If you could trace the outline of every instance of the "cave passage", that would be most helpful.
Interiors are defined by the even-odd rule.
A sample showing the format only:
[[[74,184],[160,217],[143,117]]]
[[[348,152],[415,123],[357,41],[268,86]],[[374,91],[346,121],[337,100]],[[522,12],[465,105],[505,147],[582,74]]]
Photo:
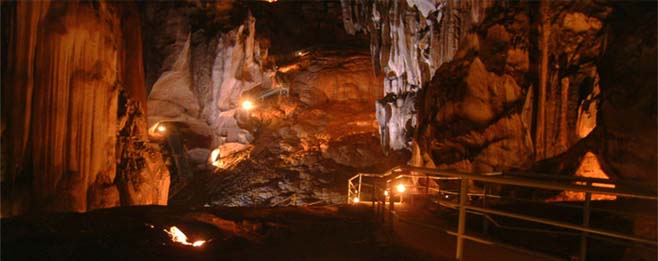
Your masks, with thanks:
[[[390,0],[324,0],[122,1],[2,1],[1,6],[1,135],[0,170],[2,259],[164,259],[405,260],[657,260],[658,138],[656,3],[644,1],[586,1]]]

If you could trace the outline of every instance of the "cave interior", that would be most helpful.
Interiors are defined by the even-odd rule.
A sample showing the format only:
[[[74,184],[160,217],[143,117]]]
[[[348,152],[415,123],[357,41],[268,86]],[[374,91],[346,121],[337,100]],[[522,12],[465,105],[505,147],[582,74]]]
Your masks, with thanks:
[[[375,260],[657,260],[658,123],[657,4],[651,1],[332,0],[43,1],[1,1],[1,79],[0,224],[1,258],[8,260],[166,259],[239,260]]]

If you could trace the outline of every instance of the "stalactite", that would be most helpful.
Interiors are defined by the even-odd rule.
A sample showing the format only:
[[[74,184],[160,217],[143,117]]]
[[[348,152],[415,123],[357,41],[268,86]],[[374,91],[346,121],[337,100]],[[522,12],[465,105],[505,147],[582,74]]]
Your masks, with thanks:
[[[389,137],[390,144],[382,144],[383,147],[390,147],[395,150],[409,148],[411,136],[416,121],[414,109],[416,102],[417,93],[426,86],[440,65],[451,60],[455,54],[459,46],[475,25],[483,19],[485,9],[491,5],[490,1],[477,0],[471,1],[457,1],[453,0],[435,1],[352,1],[342,0],[344,25],[347,32],[352,33],[363,30],[371,36],[371,53],[376,73],[382,73],[386,75],[384,82],[384,96],[392,95],[400,98],[382,100],[375,107],[381,111],[387,106],[394,109],[390,111],[399,113],[389,116],[393,121],[380,121],[381,135]],[[387,130],[390,134],[383,134]],[[382,111],[378,115],[386,112]]]
[[[129,6],[120,5],[116,6],[104,2],[94,3],[66,2],[21,2],[16,4],[16,11],[21,14],[8,24],[16,29],[8,52],[17,54],[8,59],[15,69],[10,73],[7,82],[3,82],[3,108],[11,108],[11,116],[7,124],[10,130],[24,132],[3,134],[1,138],[19,141],[16,148],[26,147],[10,152],[11,176],[21,175],[20,179],[10,179],[5,185],[14,188],[30,183],[30,188],[7,195],[11,202],[3,205],[3,215],[14,215],[26,210],[81,211],[102,207],[119,206],[118,184],[116,180],[117,162],[122,159],[115,149],[121,143],[118,139],[119,110],[125,110],[119,102],[119,92],[126,92],[129,100],[136,102],[139,113],[144,111],[145,92],[143,82],[140,33],[135,24],[139,25],[139,18]],[[161,181],[168,180],[168,172],[153,167],[126,172],[126,178],[142,188],[128,200],[133,204],[167,204],[159,196],[166,189]],[[145,117],[135,118],[137,136],[130,137],[144,140],[146,134]],[[150,154],[158,153],[143,147],[132,152],[152,159],[153,164],[159,165],[163,162]],[[23,210],[16,210],[15,205],[26,204]],[[25,197],[31,197],[30,203],[22,203]],[[129,26],[122,27],[122,22],[135,23]]]

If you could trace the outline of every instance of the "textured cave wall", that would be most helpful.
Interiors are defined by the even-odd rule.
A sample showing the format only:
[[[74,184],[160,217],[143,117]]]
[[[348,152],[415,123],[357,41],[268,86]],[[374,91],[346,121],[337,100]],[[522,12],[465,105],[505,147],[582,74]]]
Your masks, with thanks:
[[[287,82],[291,89],[291,95],[298,95],[301,102],[310,106],[322,105],[329,102],[352,101],[371,105],[382,96],[382,77],[373,74],[371,61],[367,52],[353,51],[316,51],[307,54],[310,58],[302,56],[300,63],[293,63],[291,71],[280,74],[283,81]]]
[[[149,144],[146,133],[145,103],[146,99],[141,56],[141,35],[138,15],[131,4],[60,2],[27,2],[3,3],[3,38],[9,44],[3,44],[2,135],[3,157],[2,196],[2,216],[13,215],[30,211],[84,211],[97,208],[139,204],[166,204],[169,176],[157,149]]]
[[[657,29],[655,25],[657,8],[655,2],[624,3],[615,1],[612,5],[613,10],[608,21],[609,27],[607,34],[607,47],[599,66],[601,93],[601,111],[598,117],[600,123],[598,127],[600,143],[598,151],[599,157],[603,157],[608,165],[609,171],[628,179],[636,179],[650,181],[656,187],[658,174],[657,161],[658,136],[657,125],[657,85],[656,78],[658,74],[657,55]]]
[[[146,45],[153,47],[145,56],[146,73],[152,81],[148,101],[150,126],[162,121],[180,122],[187,126],[189,134],[197,137],[193,144],[189,144],[189,149],[196,148],[210,149],[226,142],[249,143],[253,138],[249,132],[239,127],[235,118],[242,92],[267,83],[263,70],[263,62],[267,57],[267,49],[262,48],[256,38],[255,20],[246,9],[221,2],[201,4],[171,3],[160,4],[146,4],[142,7],[145,18],[144,24],[149,30],[144,33]],[[204,20],[216,21],[214,23],[200,24]],[[227,24],[226,20],[234,21]]]
[[[405,75],[404,83],[385,84],[385,91],[392,94],[378,102],[378,115],[384,144],[396,149],[408,147],[414,150],[412,164],[453,168],[465,171],[495,171],[513,169],[531,169],[574,175],[587,155],[596,154],[595,171],[614,178],[656,180],[655,79],[655,25],[641,25],[641,19],[655,21],[655,3],[561,2],[548,1],[534,2],[460,2],[472,12],[459,12],[456,21],[473,21],[465,25],[457,23],[438,24],[454,4],[449,1],[409,1],[404,5],[345,1],[342,6],[348,15],[345,24],[347,31],[364,30],[371,35],[371,53],[387,76]],[[453,25],[455,31],[447,36],[450,41],[425,44],[421,39],[435,30],[409,30],[418,27],[418,19],[393,19],[401,8],[412,14],[436,19],[422,24]],[[400,90],[399,86],[412,86],[414,91]],[[395,55],[408,55],[395,64]],[[426,60],[435,53],[439,53],[439,59]],[[389,27],[385,22],[387,17],[393,21]],[[415,144],[409,141],[413,131]],[[399,41],[404,37],[415,41]]]
[[[357,171],[373,170],[380,171],[407,160],[398,154],[385,157],[377,145],[376,124],[371,105],[382,96],[382,78],[375,75],[363,36],[350,36],[343,30],[339,2],[282,1],[272,4],[260,0],[221,7],[190,3],[145,4],[141,6],[144,17],[144,38],[147,46],[153,46],[145,54],[147,78],[152,79],[149,97],[149,124],[161,121],[177,121],[189,126],[184,136],[194,175],[170,200],[173,205],[206,204],[235,206],[272,205],[296,192],[299,203],[320,201],[344,203],[344,185],[347,178]],[[287,95],[275,95],[263,100],[256,100],[257,107],[248,113],[238,107],[240,97],[256,97],[276,84],[290,88]],[[210,170],[207,160],[211,148],[220,148],[223,167]],[[212,21],[227,20],[231,23],[199,23],[207,19]]]
[[[452,62],[444,64],[437,72],[429,86],[423,91],[423,101],[419,107],[419,127],[416,138],[421,149],[439,166],[484,172],[514,168],[527,169],[535,162],[561,154],[589,134],[596,125],[599,85],[595,61],[601,56],[603,49],[602,21],[610,11],[608,7],[595,5],[559,4],[549,5],[548,19],[550,23],[543,26],[539,9],[543,5],[538,3],[508,5],[497,3],[489,9],[488,16],[469,37],[469,43],[460,49]],[[551,34],[544,46],[539,29],[540,25]],[[545,71],[546,91],[540,94],[541,71]],[[546,57],[547,65],[543,67],[540,62],[542,57]],[[590,16],[584,15],[582,10],[587,10]]]
[[[345,30],[350,33],[361,31],[370,35],[371,54],[376,73],[384,73],[384,94],[387,96],[376,103],[377,117],[380,127],[380,134],[385,150],[391,149],[395,150],[411,148],[411,139],[416,123],[416,107],[419,91],[426,86],[438,68],[444,63],[451,60],[458,48],[465,40],[473,26],[482,20],[487,6],[491,5],[490,1],[457,1],[409,0],[407,1],[341,1]]]
[[[297,57],[286,72],[280,72],[279,79],[290,86],[290,94],[266,99],[250,112],[250,117],[240,117],[240,126],[250,131],[255,137],[249,146],[219,146],[226,155],[223,159],[224,167],[209,173],[198,172],[195,181],[171,199],[170,204],[177,205],[272,206],[295,194],[295,204],[321,203],[340,204],[345,202],[345,185],[348,178],[359,172],[382,172],[409,159],[404,153],[392,153],[385,155],[378,145],[377,124],[371,105],[382,95],[382,79],[374,75],[367,51],[341,51],[313,51],[302,57]]]
[[[238,122],[241,99],[251,96],[257,96],[264,90],[276,87],[275,64],[285,64],[296,57],[292,54],[301,49],[306,51],[333,48],[349,49],[355,45],[367,47],[362,37],[352,36],[343,31],[340,14],[340,4],[336,2],[284,2],[272,4],[260,1],[246,2],[190,2],[144,3],[139,6],[144,17],[143,21],[145,45],[150,47],[145,52],[145,67],[149,92],[149,126],[166,121],[180,122],[185,128],[185,143],[190,158],[199,163],[204,163],[212,149],[225,144],[250,144],[254,139],[254,133],[240,126]],[[331,91],[352,91],[345,96],[356,98],[354,88],[368,88],[373,85],[340,87],[352,81],[362,79],[340,78],[324,75],[316,81],[326,82],[331,80],[338,89]],[[275,57],[268,55],[270,47],[279,53]],[[314,95],[323,93],[303,93],[311,99],[317,99]],[[328,12],[326,16],[315,17],[317,12]],[[326,93],[335,97],[342,96]],[[360,71],[356,77],[363,75]]]

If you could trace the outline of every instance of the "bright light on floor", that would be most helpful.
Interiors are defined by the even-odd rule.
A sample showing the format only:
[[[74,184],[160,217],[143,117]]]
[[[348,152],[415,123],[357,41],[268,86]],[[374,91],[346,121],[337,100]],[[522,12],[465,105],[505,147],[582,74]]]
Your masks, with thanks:
[[[406,191],[406,187],[402,184],[398,184],[400,185],[396,185],[398,186],[396,187],[398,192],[401,193],[402,193]]]
[[[353,200],[354,203],[359,203],[360,201],[361,200],[357,197],[356,196]]]
[[[254,108],[254,104],[251,101],[247,100],[248,101],[243,101],[241,107],[245,110],[250,110]]]

